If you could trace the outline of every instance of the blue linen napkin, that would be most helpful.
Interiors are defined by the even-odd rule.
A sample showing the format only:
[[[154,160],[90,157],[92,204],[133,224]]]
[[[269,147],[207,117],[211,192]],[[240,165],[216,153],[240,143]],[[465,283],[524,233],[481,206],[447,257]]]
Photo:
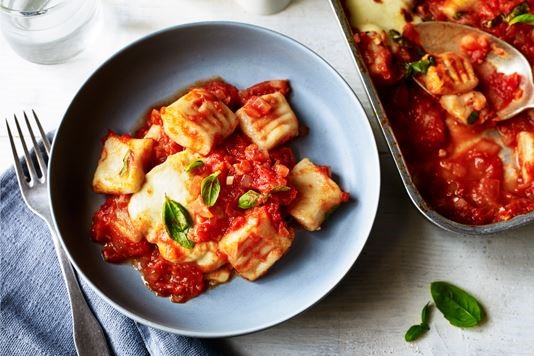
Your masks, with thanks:
[[[26,207],[21,197],[14,169],[9,169],[0,178],[0,355],[72,355],[76,353],[72,335],[72,324],[67,293],[53,246],[46,224]],[[135,322],[117,311],[100,298],[87,284],[82,281],[82,287],[89,304],[103,327],[111,350],[118,355],[214,355],[218,354],[213,340],[203,340],[181,336],[161,331]]]

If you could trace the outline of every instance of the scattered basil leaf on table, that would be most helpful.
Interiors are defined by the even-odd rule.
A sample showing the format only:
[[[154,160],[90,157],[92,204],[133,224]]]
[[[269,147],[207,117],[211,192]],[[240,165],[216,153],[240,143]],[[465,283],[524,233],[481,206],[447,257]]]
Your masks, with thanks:
[[[416,74],[425,74],[428,70],[429,67],[434,65],[436,64],[435,59],[433,56],[429,56],[426,58],[424,58],[418,61],[407,63],[405,63],[405,75],[406,77],[410,77]]]
[[[424,334],[430,329],[427,325],[419,324],[418,325],[414,325],[409,328],[405,335],[405,340],[409,342],[414,341],[420,337]]]
[[[405,335],[405,340],[409,342],[413,341],[417,339],[429,330],[430,330],[428,324],[430,313],[431,304],[427,303],[423,308],[421,314],[421,320],[422,320],[421,324],[416,325],[412,325],[408,330]]]
[[[197,168],[202,167],[204,164],[205,163],[201,160],[196,160],[190,163],[190,164],[186,166],[185,171],[185,172],[189,172],[194,169]]]
[[[518,23],[523,23],[531,25],[534,25],[534,14],[526,13],[528,14],[522,14],[515,17],[508,22],[510,24],[508,25],[512,25]]]
[[[208,176],[204,178],[201,184],[201,196],[205,204],[209,207],[213,206],[216,202],[218,198],[220,191],[220,184],[218,180],[218,176],[220,173],[220,171],[217,171]]]
[[[167,232],[171,238],[182,246],[189,249],[194,247],[194,242],[188,239],[187,235],[192,225],[192,220],[187,210],[179,203],[170,199],[166,194],[163,210],[163,220]]]
[[[446,282],[439,281],[431,283],[431,294],[437,308],[442,312],[444,316],[452,325],[460,327],[472,327],[477,325],[484,319],[485,315],[484,309],[475,298],[465,291],[458,287]]]
[[[431,304],[430,302],[426,304],[422,310],[421,316],[422,324],[429,326],[428,325],[430,314]]]
[[[242,209],[248,209],[254,207],[257,203],[258,198],[260,197],[260,193],[257,192],[253,190],[248,191],[242,195],[240,197],[238,201],[238,207]]]

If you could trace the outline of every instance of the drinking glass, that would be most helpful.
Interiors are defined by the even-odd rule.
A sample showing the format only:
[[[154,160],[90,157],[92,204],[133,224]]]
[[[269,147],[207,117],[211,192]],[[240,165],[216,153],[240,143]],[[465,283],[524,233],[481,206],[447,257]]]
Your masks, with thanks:
[[[52,64],[61,63],[73,57],[82,51],[86,46],[92,30],[100,13],[100,0],[0,0],[0,28],[7,41],[16,53],[29,61],[42,64]]]

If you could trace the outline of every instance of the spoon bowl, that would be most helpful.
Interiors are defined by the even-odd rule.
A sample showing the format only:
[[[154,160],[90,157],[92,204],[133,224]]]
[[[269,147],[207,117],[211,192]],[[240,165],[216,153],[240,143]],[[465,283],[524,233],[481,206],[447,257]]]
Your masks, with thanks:
[[[483,36],[490,41],[492,48],[498,48],[499,51],[492,50],[488,54],[485,61],[493,65],[498,72],[508,75],[515,73],[519,74],[521,77],[520,89],[522,90],[522,96],[514,100],[508,105],[496,113],[501,120],[505,120],[510,118],[522,111],[528,108],[534,108],[534,90],[532,69],[530,64],[521,52],[506,42],[484,31],[471,27],[454,23],[435,21],[429,21],[416,24],[415,28],[419,35],[420,44],[427,52],[436,54],[447,52],[462,53],[462,49],[460,45],[462,38],[468,35]]]

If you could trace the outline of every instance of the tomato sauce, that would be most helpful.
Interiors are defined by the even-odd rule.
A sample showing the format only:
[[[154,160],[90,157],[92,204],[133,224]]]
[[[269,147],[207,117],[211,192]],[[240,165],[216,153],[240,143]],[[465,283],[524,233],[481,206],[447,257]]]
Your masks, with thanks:
[[[204,165],[195,169],[201,174],[208,175],[219,170],[220,193],[217,201],[209,210],[213,217],[207,218],[197,216],[193,226],[195,242],[218,241],[230,229],[236,229],[247,221],[244,217],[246,210],[238,207],[238,198],[249,190],[254,190],[261,194],[257,204],[263,204],[272,223],[280,230],[286,229],[286,208],[297,198],[297,189],[290,185],[287,179],[290,170],[295,164],[294,152],[287,146],[281,146],[268,153],[262,152],[244,135],[237,131],[203,158]],[[156,246],[149,243],[134,228],[128,214],[128,206],[130,195],[109,196],[93,217],[91,232],[93,240],[103,244],[102,254],[106,261],[116,263],[131,261],[141,273],[147,286],[159,295],[169,297],[174,302],[182,303],[202,293],[208,285],[203,273],[195,263],[173,264],[162,258]],[[217,79],[205,83],[201,86],[234,110],[250,101],[259,99],[258,95],[279,92],[285,95],[289,92],[288,81],[279,81],[263,82],[242,91],[223,81]],[[149,169],[165,161],[167,157],[183,149],[165,134],[161,117],[165,107],[151,109],[140,128],[134,133],[134,137],[142,138],[156,126],[157,131],[153,148],[153,156],[149,164]]]
[[[161,257],[158,250],[154,249],[152,253],[143,255],[137,261],[136,265],[143,275],[145,282],[157,295],[165,297],[170,297],[171,301],[178,303],[183,303],[192,298],[197,296],[203,292],[207,287],[202,272],[196,265],[191,263],[179,264],[174,264],[167,261]]]
[[[462,44],[462,48],[473,64],[481,82],[477,90],[481,90],[488,99],[489,110],[481,113],[479,119],[468,125],[455,120],[443,109],[437,99],[428,94],[412,81],[403,78],[399,71],[404,63],[416,61],[421,57],[413,49],[417,49],[418,38],[411,25],[407,24],[400,43],[375,32],[357,33],[355,38],[378,91],[413,180],[425,201],[435,210],[451,220],[470,225],[482,225],[510,219],[516,216],[534,210],[534,182],[524,182],[517,167],[513,169],[516,175],[510,173],[506,165],[515,165],[518,132],[534,132],[534,119],[527,110],[508,120],[502,121],[495,120],[495,113],[523,94],[520,89],[521,77],[517,74],[506,75],[480,67],[491,49],[487,41],[482,38],[468,38]],[[508,25],[504,18],[523,0],[500,1],[496,0],[482,0],[475,10],[458,12],[453,19],[442,11],[445,0],[422,0],[417,2],[414,12],[425,20],[451,21],[476,27],[500,37],[517,48],[534,64],[534,27],[526,24]],[[528,2],[531,13],[534,9],[534,0]],[[510,156],[507,161],[502,161],[505,153]],[[495,133],[492,137],[488,136],[490,131]]]

